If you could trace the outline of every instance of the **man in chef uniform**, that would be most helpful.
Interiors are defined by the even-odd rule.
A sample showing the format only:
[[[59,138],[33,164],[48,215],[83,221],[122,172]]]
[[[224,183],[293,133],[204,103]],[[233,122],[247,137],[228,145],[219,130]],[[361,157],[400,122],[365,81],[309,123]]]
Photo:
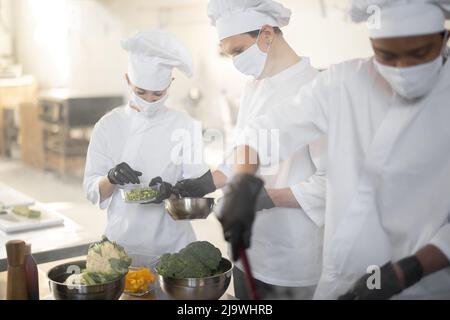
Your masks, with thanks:
[[[370,37],[375,57],[355,60],[336,65],[321,74],[310,84],[303,87],[295,100],[251,122],[234,152],[247,155],[246,163],[234,165],[234,177],[228,186],[220,216],[225,236],[236,248],[247,247],[254,214],[254,204],[264,181],[253,175],[259,165],[251,160],[259,148],[249,138],[252,130],[267,129],[278,129],[280,133],[279,149],[282,157],[286,157],[323,134],[328,137],[327,192],[323,270],[315,296],[319,299],[394,299],[450,298],[450,142],[450,66],[447,47],[448,33],[445,29],[445,16],[450,17],[450,1],[354,1],[352,15],[355,22],[373,18],[366,13],[376,11],[378,21],[370,25]]]
[[[300,299],[312,299],[320,274],[321,268],[326,179],[323,170],[315,175],[316,167],[312,160],[309,147],[304,146],[283,163],[266,163],[261,172],[267,188],[259,198],[257,209],[259,213],[255,222],[251,248],[248,252],[253,274],[256,279],[258,293],[265,299],[280,297]],[[210,0],[208,6],[208,14],[214,26],[216,26],[223,51],[231,57],[236,68],[243,74],[250,77],[243,91],[236,128],[236,132],[243,130],[249,123],[259,116],[290,102],[297,93],[298,89],[315,78],[318,73],[311,65],[308,58],[298,56],[285,40],[280,28],[288,25],[292,12],[279,3],[271,0]],[[185,196],[202,196],[220,187],[230,173],[226,162],[219,169],[198,179],[185,180],[176,184],[174,189]],[[239,299],[248,299],[242,265],[238,262],[233,274],[235,293]],[[320,143],[313,146],[320,151]]]
[[[84,188],[87,198],[102,209],[107,209],[106,235],[125,247],[130,252],[143,253],[156,256],[168,252],[178,251],[190,242],[195,241],[195,236],[190,222],[175,221],[165,212],[161,199],[171,192],[169,184],[185,178],[202,176],[208,170],[201,161],[194,161],[202,151],[200,126],[185,113],[167,108],[166,103],[172,81],[172,71],[175,67],[188,76],[192,76],[192,59],[187,49],[171,34],[159,29],[137,33],[122,43],[122,48],[128,52],[129,66],[126,78],[132,98],[128,104],[117,108],[104,116],[94,127],[88,151],[84,179]],[[162,184],[160,197],[150,204],[127,204],[122,199],[118,187],[125,184],[135,183],[156,184],[162,180],[168,182]],[[181,131],[188,141],[180,141],[171,136],[175,132],[179,138]],[[179,157],[173,157],[174,150],[179,150]]]

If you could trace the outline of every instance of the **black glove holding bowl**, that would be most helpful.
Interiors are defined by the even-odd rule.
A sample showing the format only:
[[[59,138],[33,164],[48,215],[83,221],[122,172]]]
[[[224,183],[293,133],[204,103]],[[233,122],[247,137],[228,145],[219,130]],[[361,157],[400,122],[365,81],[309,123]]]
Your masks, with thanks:
[[[186,197],[199,198],[204,196],[215,191],[216,187],[214,183],[213,176],[209,169],[205,174],[198,178],[190,179],[185,179],[177,182],[173,188],[173,193],[182,197]]]
[[[149,184],[149,187],[154,187],[159,185],[159,192],[155,199],[155,200],[145,203],[143,204],[161,204],[164,200],[169,198],[173,192],[173,188],[171,184],[162,180],[162,178],[158,176],[152,179]]]
[[[173,188],[173,193],[182,197],[202,197],[217,190],[216,189],[211,171],[207,171],[203,176],[195,179],[187,179],[177,182]],[[256,204],[256,211],[274,208],[275,206],[266,189],[262,188],[259,193]]]
[[[173,186],[170,183],[163,181],[161,177],[156,177],[150,182],[149,186],[155,186],[159,184],[160,186],[159,194],[155,200],[148,203],[154,203],[158,204],[167,199],[173,194],[180,197],[187,197],[198,198],[202,197],[207,194],[215,191],[216,189],[211,171],[205,172],[205,174],[198,178],[190,179],[185,179],[178,182]]]
[[[110,183],[114,185],[118,185],[122,186],[126,184],[139,184],[140,182],[139,177],[142,176],[142,173],[133,169],[132,169],[127,163],[123,162],[113,168],[108,172],[107,177]],[[159,204],[166,199],[169,198],[172,193],[172,185],[169,183],[163,181],[161,177],[157,177],[150,180],[149,187],[159,186],[159,191],[158,195],[155,200],[144,204]]]

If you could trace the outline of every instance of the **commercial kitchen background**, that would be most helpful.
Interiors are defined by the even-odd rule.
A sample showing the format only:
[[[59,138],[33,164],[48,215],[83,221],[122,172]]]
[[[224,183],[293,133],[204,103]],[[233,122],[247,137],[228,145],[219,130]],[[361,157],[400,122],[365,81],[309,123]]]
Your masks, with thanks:
[[[195,76],[190,80],[177,72],[170,93],[170,105],[185,110],[203,123],[204,128],[225,132],[234,126],[240,93],[246,79],[233,68],[231,60],[221,54],[215,28],[210,26],[206,13],[207,0],[0,0],[0,202],[11,193],[28,198],[58,213],[65,221],[64,226],[10,234],[0,230],[0,263],[5,257],[4,242],[13,238],[31,241],[34,252],[51,252],[55,255],[67,256],[70,248],[77,255],[76,247],[100,239],[107,215],[89,203],[84,197],[81,185],[86,148],[92,126],[100,115],[127,98],[127,88],[124,77],[127,67],[126,53],[120,48],[120,40],[139,30],[155,27],[163,28],[176,34],[192,52],[195,63]],[[283,0],[282,3],[293,10],[292,22],[284,31],[287,39],[301,55],[311,57],[313,66],[323,69],[343,60],[371,55],[371,51],[365,26],[351,24],[345,13],[347,0]],[[219,224],[211,215],[206,221],[194,222],[195,231],[200,239],[210,241],[227,253]],[[221,144],[206,142],[205,159],[212,166],[217,166],[222,156]],[[41,257],[42,261],[52,259],[50,253]]]

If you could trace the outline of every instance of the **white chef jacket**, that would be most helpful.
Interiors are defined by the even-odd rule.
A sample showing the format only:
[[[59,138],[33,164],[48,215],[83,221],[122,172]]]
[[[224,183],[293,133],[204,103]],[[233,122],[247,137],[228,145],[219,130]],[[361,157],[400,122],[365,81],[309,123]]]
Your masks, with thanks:
[[[304,209],[284,208],[276,208],[265,210],[257,214],[253,228],[250,248],[247,253],[250,261],[253,275],[258,280],[275,285],[291,287],[300,287],[316,285],[320,276],[322,261],[323,228],[325,208],[325,194],[326,180],[324,170],[313,177],[316,168],[311,158],[308,146],[302,148],[286,160],[269,168],[268,174],[261,171],[266,189],[290,188],[297,200]],[[242,94],[236,127],[236,132],[240,132],[255,119],[271,110],[275,111],[281,106],[294,98],[300,88],[315,78],[318,73],[311,65],[308,58],[303,58],[300,62],[278,74],[272,77],[259,80],[249,80]],[[237,261],[236,266],[242,270],[242,265]],[[227,174],[230,170],[224,170]]]
[[[254,130],[276,128],[280,130],[280,154],[285,157],[322,135],[328,135],[327,193],[325,227],[323,273],[316,292],[315,298],[335,298],[347,291],[359,277],[366,273],[369,265],[380,266],[389,261],[395,261],[411,255],[427,244],[434,244],[450,258],[450,124],[450,62],[443,67],[439,81],[431,93],[422,100],[408,101],[395,94],[389,85],[378,73],[372,59],[356,60],[340,64],[321,74],[310,84],[303,87],[295,101],[256,119],[241,137],[243,141]],[[401,294],[400,298],[450,298],[450,268],[428,276]],[[258,145],[249,145],[257,150]]]
[[[124,246],[127,251],[141,253],[158,256],[165,253],[177,251],[196,239],[190,222],[182,221],[174,221],[165,211],[163,204],[128,204],[124,202],[117,187],[110,199],[100,202],[99,185],[99,180],[107,175],[108,171],[121,162],[127,162],[133,169],[143,173],[139,180],[147,185],[153,177],[161,176],[163,180],[173,184],[181,179],[197,177],[205,173],[208,169],[201,160],[202,150],[201,126],[185,113],[164,107],[152,117],[148,117],[127,105],[115,109],[103,117],[94,127],[88,151],[84,179],[84,188],[87,198],[94,204],[98,204],[101,209],[107,209],[107,224],[105,234],[111,239]]]

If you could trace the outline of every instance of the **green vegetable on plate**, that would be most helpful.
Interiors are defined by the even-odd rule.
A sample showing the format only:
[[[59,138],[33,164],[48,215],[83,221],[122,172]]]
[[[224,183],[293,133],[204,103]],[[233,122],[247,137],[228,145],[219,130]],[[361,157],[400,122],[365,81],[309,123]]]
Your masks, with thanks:
[[[41,212],[37,210],[30,209],[29,207],[25,206],[16,206],[12,209],[12,213],[13,213],[20,216],[27,217],[25,218],[37,219],[41,217]]]

